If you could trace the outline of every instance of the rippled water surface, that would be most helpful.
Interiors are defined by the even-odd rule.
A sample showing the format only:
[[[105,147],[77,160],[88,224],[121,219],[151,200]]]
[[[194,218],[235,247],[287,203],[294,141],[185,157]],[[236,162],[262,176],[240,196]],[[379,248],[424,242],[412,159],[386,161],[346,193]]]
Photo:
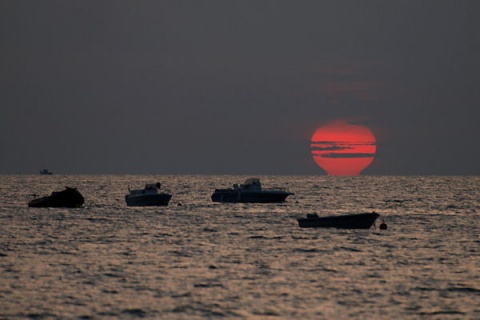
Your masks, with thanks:
[[[227,187],[248,177],[241,176],[0,176],[0,319],[267,319],[480,319],[480,270],[479,177],[367,177],[345,178],[306,176],[260,176],[264,187],[284,187],[295,193],[282,204],[223,204],[211,202],[210,195],[216,187]],[[299,229],[296,219],[314,212],[323,215],[376,210],[390,227],[386,230]],[[157,181],[172,192],[173,197],[168,207],[132,208],[125,205],[124,199],[128,186],[136,188]],[[66,186],[77,187],[87,200],[81,209],[43,209],[26,207],[32,194],[47,195]]]

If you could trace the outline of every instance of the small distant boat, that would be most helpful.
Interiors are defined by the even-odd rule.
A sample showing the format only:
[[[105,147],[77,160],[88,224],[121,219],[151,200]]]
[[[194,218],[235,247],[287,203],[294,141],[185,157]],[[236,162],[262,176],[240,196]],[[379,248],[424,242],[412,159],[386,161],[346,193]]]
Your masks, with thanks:
[[[159,192],[161,185],[159,182],[154,184],[146,184],[144,189],[129,190],[129,194],[125,195],[125,200],[128,206],[167,206],[172,196],[173,195],[162,192]]]
[[[261,183],[258,178],[249,178],[242,185],[234,184],[233,188],[221,189],[215,189],[215,190],[211,197],[213,202],[246,203],[275,203],[284,202],[287,196],[294,194],[283,189],[275,188],[277,189],[262,189]]]
[[[42,169],[41,171],[40,169],[40,174],[43,175],[51,175],[54,173],[46,169]]]
[[[334,216],[320,217],[316,214],[308,214],[306,218],[297,219],[298,223],[301,228],[328,228],[351,229],[368,229],[372,227],[376,220],[380,215],[374,212],[369,213],[350,214]]]
[[[50,196],[47,196],[31,200],[28,204],[29,207],[58,207],[73,208],[77,208],[81,207],[84,203],[84,198],[79,191],[75,188],[66,187],[64,191],[52,192]]]

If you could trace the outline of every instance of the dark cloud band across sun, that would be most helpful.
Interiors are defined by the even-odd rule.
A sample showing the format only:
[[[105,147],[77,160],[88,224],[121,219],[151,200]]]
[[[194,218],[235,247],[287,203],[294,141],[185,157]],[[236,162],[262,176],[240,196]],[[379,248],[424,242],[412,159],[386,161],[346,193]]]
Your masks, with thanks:
[[[371,158],[373,159],[375,155],[376,154],[368,153],[329,153],[327,154],[322,154],[322,157],[327,158]]]

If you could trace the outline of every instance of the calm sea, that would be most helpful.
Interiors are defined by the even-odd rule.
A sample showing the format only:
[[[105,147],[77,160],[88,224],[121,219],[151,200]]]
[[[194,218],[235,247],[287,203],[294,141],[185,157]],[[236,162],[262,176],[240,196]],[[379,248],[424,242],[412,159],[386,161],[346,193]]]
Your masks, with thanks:
[[[337,177],[315,176],[260,176],[264,187],[284,187],[295,193],[282,204],[223,204],[211,202],[210,195],[216,187],[228,187],[247,178],[243,176],[90,176],[86,175],[50,176],[7,175],[0,178],[0,319],[342,319],[480,319],[480,177]],[[388,230],[300,229],[296,219],[315,212],[323,215],[376,210],[388,224]],[[133,208],[125,206],[124,197],[128,188],[142,188],[145,183],[158,181],[174,195],[168,207]],[[77,187],[87,200],[81,209],[39,209],[26,207],[32,194],[45,195],[61,190],[66,186]]]

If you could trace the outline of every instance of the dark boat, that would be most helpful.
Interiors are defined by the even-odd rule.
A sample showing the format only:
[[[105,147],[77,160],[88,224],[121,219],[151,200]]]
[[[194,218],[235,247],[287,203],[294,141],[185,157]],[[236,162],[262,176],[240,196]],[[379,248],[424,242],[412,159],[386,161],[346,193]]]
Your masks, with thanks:
[[[215,189],[215,190],[211,197],[213,202],[245,203],[277,203],[284,202],[287,196],[294,194],[282,189],[262,189],[262,187],[259,179],[255,178],[249,178],[242,185],[234,184],[233,188],[221,189]]]
[[[58,207],[73,208],[77,208],[81,207],[84,203],[84,198],[79,191],[75,188],[66,187],[64,191],[52,192],[50,196],[47,196],[31,200],[28,204],[29,207]]]
[[[54,173],[46,169],[42,169],[41,171],[40,169],[40,174],[43,175],[51,175]]]
[[[369,213],[351,214],[334,216],[320,217],[316,214],[308,214],[307,218],[303,218],[297,219],[298,223],[301,228],[329,228],[352,229],[368,229],[372,227],[376,220],[380,215],[374,212]]]
[[[159,182],[154,184],[146,184],[144,189],[129,190],[129,194],[125,196],[125,200],[128,206],[167,206],[172,196],[173,195],[161,192],[158,192],[161,186]]]

